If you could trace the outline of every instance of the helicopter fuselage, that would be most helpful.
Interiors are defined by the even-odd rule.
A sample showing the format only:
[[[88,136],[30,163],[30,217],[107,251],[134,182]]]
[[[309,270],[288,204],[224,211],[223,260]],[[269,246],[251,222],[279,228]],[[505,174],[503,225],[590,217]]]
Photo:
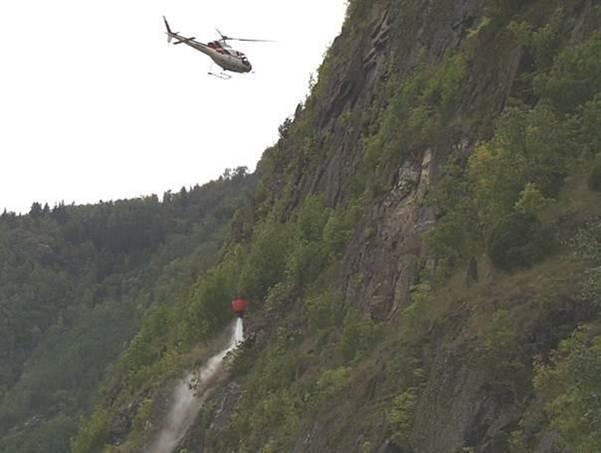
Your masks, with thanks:
[[[205,44],[196,42],[185,43],[210,57],[214,62],[224,70],[239,73],[246,73],[251,71],[252,67],[250,63],[243,54],[229,47],[221,46],[216,42],[214,43]]]

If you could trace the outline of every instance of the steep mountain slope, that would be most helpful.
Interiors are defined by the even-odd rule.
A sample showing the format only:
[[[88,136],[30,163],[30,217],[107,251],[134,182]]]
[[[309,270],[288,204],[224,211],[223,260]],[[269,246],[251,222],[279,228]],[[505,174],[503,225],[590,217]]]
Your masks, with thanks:
[[[596,1],[432,0],[353,0],[342,33],[328,52],[310,96],[280,129],[281,141],[266,151],[257,169],[260,179],[251,208],[238,212],[221,260],[183,303],[148,319],[105,384],[104,398],[72,444],[73,451],[143,451],[159,431],[175,378],[202,363],[219,345],[218,333],[230,322],[227,303],[235,294],[242,294],[253,302],[245,325],[252,339],[230,359],[229,374],[204,405],[192,429],[176,451],[411,452],[598,451],[601,447],[598,371],[601,367],[599,316],[601,247],[599,223],[601,88],[601,7]]]

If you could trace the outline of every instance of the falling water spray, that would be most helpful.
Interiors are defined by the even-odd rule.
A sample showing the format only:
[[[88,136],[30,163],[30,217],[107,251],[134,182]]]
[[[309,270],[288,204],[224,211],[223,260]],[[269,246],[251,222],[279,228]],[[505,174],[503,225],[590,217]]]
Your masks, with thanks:
[[[186,378],[178,382],[173,395],[171,407],[167,419],[156,440],[149,449],[148,453],[170,453],[181,441],[194,421],[199,411],[210,392],[218,382],[223,373],[223,362],[226,356],[238,346],[244,340],[242,317],[236,319],[232,335],[225,349],[210,358],[200,370],[189,374]]]

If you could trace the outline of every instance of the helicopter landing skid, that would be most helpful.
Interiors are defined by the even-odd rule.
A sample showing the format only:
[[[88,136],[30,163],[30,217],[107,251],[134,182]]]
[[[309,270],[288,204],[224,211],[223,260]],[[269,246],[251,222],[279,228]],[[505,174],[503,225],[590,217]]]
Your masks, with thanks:
[[[225,73],[226,72],[216,73],[210,71],[209,70],[208,75],[210,75],[223,80],[228,80],[232,78],[232,76]]]

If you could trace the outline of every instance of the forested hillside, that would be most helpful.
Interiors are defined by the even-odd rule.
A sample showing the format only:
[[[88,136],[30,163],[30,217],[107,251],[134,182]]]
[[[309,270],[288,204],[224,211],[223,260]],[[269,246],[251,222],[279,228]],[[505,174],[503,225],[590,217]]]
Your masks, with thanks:
[[[147,451],[169,412],[169,402],[176,380],[204,364],[225,342],[223,335],[233,319],[228,304],[235,295],[251,300],[244,327],[250,340],[227,358],[227,374],[218,382],[175,452],[315,452],[406,453],[601,452],[601,383],[601,132],[601,3],[597,0],[350,0],[343,31],[329,49],[309,96],[280,128],[280,140],[262,155],[250,201],[233,214],[231,233],[208,270],[175,303],[161,304],[146,314],[140,329],[102,379],[102,391],[69,446],[74,453]],[[21,341],[30,349],[35,333],[48,327],[30,322],[31,334]],[[179,270],[206,267],[191,255]],[[12,391],[5,395],[3,407],[10,407]],[[20,221],[36,223],[33,214]],[[126,264],[136,266],[135,253]]]
[[[0,452],[64,452],[69,450],[69,438],[76,433],[80,415],[88,411],[98,394],[97,389],[109,367],[137,331],[144,316],[162,307],[175,305],[190,289],[196,279],[218,260],[219,251],[234,212],[248,205],[255,178],[242,169],[228,172],[218,181],[176,193],[165,193],[160,201],[156,196],[84,206],[68,206],[61,204],[51,208],[34,203],[29,214],[20,216],[5,212],[0,218],[0,364]]]

